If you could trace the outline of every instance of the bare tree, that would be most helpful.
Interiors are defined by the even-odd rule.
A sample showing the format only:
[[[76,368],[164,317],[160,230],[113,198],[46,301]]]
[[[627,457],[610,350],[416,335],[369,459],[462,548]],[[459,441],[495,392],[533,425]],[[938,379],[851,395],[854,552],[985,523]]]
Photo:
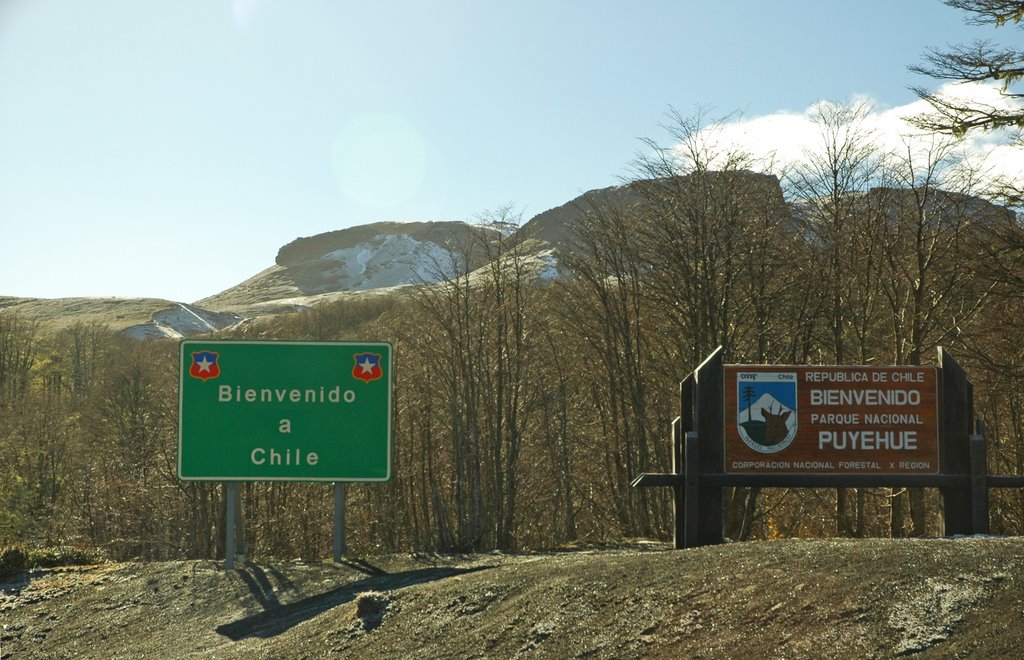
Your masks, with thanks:
[[[645,201],[644,215],[648,218],[639,229],[642,238],[651,299],[669,312],[669,319],[676,327],[682,350],[689,354],[688,363],[697,364],[718,345],[731,348],[737,328],[738,307],[748,303],[736,295],[743,269],[740,258],[745,245],[745,232],[748,219],[744,202],[752,176],[749,170],[755,162],[745,150],[725,141],[721,133],[730,118],[710,119],[704,108],[688,118],[671,109],[665,128],[669,142],[665,147],[652,140],[645,140],[646,150],[634,162],[636,178],[634,185]]]
[[[802,161],[793,167],[789,182],[796,197],[800,220],[806,229],[810,245],[811,271],[815,275],[807,285],[816,289],[820,314],[828,329],[828,358],[838,364],[866,360],[878,291],[877,273],[881,242],[876,215],[862,201],[863,195],[879,182],[881,158],[873,132],[867,123],[872,106],[862,102],[847,104],[820,102],[815,109],[814,119],[819,131],[819,141],[816,147],[805,152]],[[862,534],[864,497],[858,489],[854,524],[847,515],[847,489],[836,489],[836,530],[842,535]]]
[[[452,462],[452,486],[451,505],[455,522],[455,545],[461,549],[478,549],[488,546],[511,549],[515,543],[514,530],[519,485],[518,468],[524,433],[531,411],[529,407],[527,361],[533,338],[529,328],[532,296],[530,260],[522,244],[505,234],[510,225],[518,225],[518,218],[509,207],[480,217],[482,227],[475,239],[449,252],[447,263],[435,265],[437,283],[421,289],[415,300],[442,340],[430,349],[429,357],[445,394],[451,436]]]
[[[918,116],[914,121],[928,131],[951,134],[960,138],[969,131],[1007,128],[1024,130],[1024,93],[1013,88],[1024,79],[1024,50],[996,46],[988,41],[976,41],[969,45],[956,45],[950,50],[930,49],[925,55],[925,64],[910,67],[911,71],[935,78],[960,82],[995,82],[1000,84],[1000,93],[1009,102],[999,106],[960,99],[952,95],[935,93],[921,88],[914,88],[918,95],[932,106],[934,113]],[[1004,27],[1011,24],[1020,29],[1024,28],[1024,2],[1017,0],[944,0],[947,5],[967,12],[966,22],[973,25]]]
[[[574,228],[578,243],[574,252],[566,261],[574,277],[564,285],[568,288],[563,313],[595,358],[600,370],[587,379],[600,424],[604,472],[611,493],[617,521],[624,534],[652,535],[655,525],[651,517],[650,494],[644,489],[632,489],[628,484],[641,470],[653,467],[652,436],[648,404],[646,367],[650,349],[643,289],[645,285],[636,237],[640,215],[634,209],[621,207],[617,204],[602,206],[596,204],[584,209]]]
[[[977,255],[985,229],[1000,220],[1002,214],[998,208],[972,195],[977,184],[976,171],[957,155],[957,140],[942,135],[906,139],[903,153],[890,160],[887,172],[893,186],[883,192],[889,198],[885,220],[886,244],[882,285],[889,310],[893,359],[894,364],[920,365],[924,354],[939,346],[962,340],[962,333],[973,324],[994,286],[978,277]],[[911,518],[911,536],[923,536],[926,532],[926,511],[923,489],[908,489]],[[901,516],[893,515],[893,535],[903,532]]]
[[[987,103],[975,98],[965,99],[953,93],[934,92],[921,87],[914,88],[915,92],[931,105],[932,112],[915,116],[912,121],[925,130],[960,137],[970,132],[1006,129],[1011,130],[1011,142],[1024,148],[1024,91],[1019,87],[1024,78],[1024,50],[1018,47],[1003,47],[986,40],[979,40],[969,44],[957,44],[946,50],[932,49],[926,52],[923,64],[911,66],[910,70],[933,78],[961,83],[997,83],[1001,103]],[[968,24],[1001,28],[1012,26],[1018,30],[1024,30],[1024,3],[1019,0],[945,0],[946,5],[966,12],[965,20]],[[1024,188],[1019,178],[1004,178],[1000,181],[1001,197],[1013,205],[1020,205],[1024,200]]]

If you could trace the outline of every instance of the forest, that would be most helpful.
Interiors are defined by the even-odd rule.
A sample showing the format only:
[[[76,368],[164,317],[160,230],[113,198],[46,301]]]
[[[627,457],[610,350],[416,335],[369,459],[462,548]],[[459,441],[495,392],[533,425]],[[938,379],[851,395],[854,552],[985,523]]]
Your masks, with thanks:
[[[963,365],[974,385],[975,415],[987,425],[989,473],[1024,474],[1024,348],[1024,231],[1019,182],[994,179],[962,150],[963,135],[978,128],[938,119],[905,140],[902,150],[884,151],[866,121],[870,110],[865,104],[820,102],[816,110],[819,145],[793,164],[767,161],[717,139],[730,118],[669,112],[661,139],[645,140],[616,201],[580,208],[556,280],[537,278],[529,240],[495,230],[449,248],[449,262],[435,264],[440,281],[390,295],[361,297],[251,322],[218,338],[391,341],[395,349],[393,479],[385,484],[354,484],[347,487],[348,541],[354,553],[513,551],[605,543],[628,538],[669,539],[673,514],[669,494],[628,485],[641,472],[668,472],[680,381],[719,345],[730,364],[933,365],[940,345]],[[224,514],[222,483],[181,482],[176,478],[178,353],[176,342],[131,340],[103,325],[81,323],[54,331],[0,308],[0,545],[89,548],[115,560],[222,557]],[[726,536],[735,540],[794,537],[941,536],[941,501],[932,489],[736,489],[726,492]],[[324,558],[330,549],[332,492],[325,484],[247,483],[240,488],[250,550],[254,556]],[[1024,491],[991,491],[992,534],[1024,534]],[[508,206],[481,215],[485,225],[506,227],[521,220]]]

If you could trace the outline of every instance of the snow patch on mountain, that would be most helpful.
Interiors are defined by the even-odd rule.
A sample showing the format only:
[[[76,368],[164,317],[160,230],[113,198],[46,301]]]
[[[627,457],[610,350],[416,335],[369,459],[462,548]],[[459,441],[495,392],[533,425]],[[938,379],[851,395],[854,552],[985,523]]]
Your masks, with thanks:
[[[537,274],[538,278],[544,281],[551,281],[559,278],[561,275],[559,268],[559,261],[555,248],[550,248],[537,253],[535,257],[539,263],[539,268]]]
[[[151,323],[138,324],[125,328],[121,334],[138,339],[149,339],[160,338],[179,339],[200,334],[211,333],[237,323],[242,318],[234,314],[221,313],[182,303],[175,303],[174,306],[154,312]]]
[[[350,247],[333,250],[320,258],[319,284],[314,288],[324,291],[343,290],[358,291],[425,282],[436,282],[441,275],[452,276],[451,259],[448,249],[431,241],[420,241],[407,234],[378,234],[368,241],[362,242]]]

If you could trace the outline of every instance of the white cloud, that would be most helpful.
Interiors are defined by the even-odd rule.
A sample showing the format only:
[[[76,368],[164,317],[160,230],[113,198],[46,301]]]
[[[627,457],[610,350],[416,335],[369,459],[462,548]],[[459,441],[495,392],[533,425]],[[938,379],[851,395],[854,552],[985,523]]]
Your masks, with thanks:
[[[720,148],[742,147],[758,159],[781,165],[798,163],[805,160],[804,153],[819,151],[822,140],[822,131],[814,122],[817,106],[817,102],[801,112],[781,112],[750,118],[740,118],[716,127],[715,141]],[[921,99],[901,106],[885,108],[870,98],[855,95],[849,103],[865,102],[872,108],[864,119],[863,127],[871,133],[877,146],[887,153],[906,154],[909,143],[912,149],[930,143],[930,138],[908,122],[909,117],[929,111],[930,106]],[[1006,131],[974,132],[961,142],[960,149],[972,163],[980,164],[994,176],[1000,175],[1020,182],[1024,175],[1024,147],[1010,145],[1010,133]],[[994,107],[1014,107],[1012,100],[1000,95],[996,86],[975,83],[945,85],[940,91],[945,94]]]

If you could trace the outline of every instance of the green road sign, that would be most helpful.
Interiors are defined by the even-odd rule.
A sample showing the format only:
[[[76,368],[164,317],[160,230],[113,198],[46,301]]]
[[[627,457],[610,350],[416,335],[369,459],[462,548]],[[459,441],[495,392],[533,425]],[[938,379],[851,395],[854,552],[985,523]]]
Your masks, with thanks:
[[[178,477],[183,480],[240,481],[385,481],[391,478],[392,346],[385,342],[314,342],[183,340],[180,345]]]

